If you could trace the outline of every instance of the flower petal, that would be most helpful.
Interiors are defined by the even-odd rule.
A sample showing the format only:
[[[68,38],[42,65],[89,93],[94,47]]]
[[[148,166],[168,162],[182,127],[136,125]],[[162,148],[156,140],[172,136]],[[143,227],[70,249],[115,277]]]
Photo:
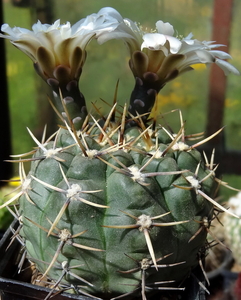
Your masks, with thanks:
[[[141,78],[144,73],[147,72],[148,65],[149,61],[148,56],[143,52],[139,51],[135,51],[132,56],[132,60],[133,66],[132,66],[135,73],[135,77],[139,77]]]
[[[30,40],[20,40],[13,42],[12,41],[13,45],[14,45],[28,56],[35,62],[36,60],[36,53],[37,49],[41,46],[41,44],[37,42],[39,41],[28,39]]]
[[[230,75],[228,74],[232,73],[236,75],[240,75],[240,73],[236,68],[226,61],[220,59],[216,59],[215,63],[224,71],[225,75]]]
[[[220,58],[221,59],[230,59],[232,58],[231,55],[223,51],[215,50],[211,50],[210,53],[216,57]]]
[[[84,51],[79,47],[75,47],[73,51],[71,51],[69,59],[69,63],[71,71],[71,73],[72,77],[77,79],[78,80],[80,76],[82,71],[82,67],[85,61],[86,57],[86,52]]]
[[[146,55],[147,53],[149,59],[148,70],[152,70],[151,71],[156,73],[157,72],[166,56],[162,50],[154,51],[148,49],[146,52]]]
[[[168,41],[170,45],[170,51],[173,55],[174,54],[178,53],[182,45],[182,42],[176,38],[171,36],[166,36],[166,38]]]
[[[180,54],[171,54],[165,58],[161,66],[157,72],[158,76],[159,76],[160,80],[165,80],[165,79],[168,75],[168,74],[173,72],[173,70],[178,70],[178,66],[180,63],[180,62],[184,61],[185,57],[184,55]]]
[[[102,15],[109,16],[118,21],[118,22],[122,22],[123,20],[123,19],[119,12],[113,8],[111,7],[105,7],[101,9],[100,9],[98,13],[98,15]]]
[[[200,61],[198,62],[206,64],[215,62],[215,57],[209,52],[205,50],[198,50],[194,52],[197,54],[197,55]]]
[[[141,51],[143,48],[147,48],[153,50],[159,50],[162,48],[159,46],[163,46],[166,42],[166,38],[163,34],[157,33],[146,33],[148,34],[144,34],[143,38],[143,42],[141,46]]]
[[[56,65],[55,58],[52,52],[42,46],[37,49],[36,58],[39,65],[43,71],[43,72],[46,77],[52,77],[53,73],[53,71]]]
[[[164,23],[164,22],[160,20],[156,22],[156,26],[158,33],[166,35],[173,36],[174,32],[174,30],[173,26],[169,23],[168,22]]]

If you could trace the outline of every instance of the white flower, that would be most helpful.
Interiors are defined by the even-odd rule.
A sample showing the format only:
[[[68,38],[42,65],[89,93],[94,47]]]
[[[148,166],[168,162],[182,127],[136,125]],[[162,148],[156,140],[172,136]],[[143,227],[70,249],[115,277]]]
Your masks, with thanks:
[[[138,115],[142,115],[142,121],[148,120],[148,114],[152,109],[156,100],[156,95],[163,87],[166,83],[174,79],[178,76],[187,71],[193,70],[192,65],[197,64],[203,64],[208,65],[215,62],[226,74],[232,73],[239,75],[239,71],[224,59],[228,59],[232,56],[222,51],[214,49],[223,45],[213,44],[215,43],[205,41],[201,42],[193,38],[192,32],[184,38],[174,36],[175,31],[173,27],[169,22],[165,23],[161,20],[156,22],[156,29],[149,32],[144,31],[142,27],[138,25],[130,19],[123,19],[117,11],[114,12],[118,17],[119,26],[114,30],[110,32],[106,35],[104,40],[97,40],[101,43],[111,39],[122,39],[126,44],[129,49],[130,55],[130,59],[129,64],[135,78],[136,82],[130,98],[129,112],[134,116]]]
[[[45,79],[52,78],[56,78],[55,70],[57,66],[62,66],[66,68],[65,80],[78,79],[80,75],[82,67],[86,58],[85,47],[93,38],[104,39],[105,35],[114,30],[119,24],[117,18],[118,16],[113,8],[103,8],[96,14],[89,15],[72,26],[69,22],[61,25],[59,20],[55,21],[53,25],[43,24],[39,21],[32,26],[32,31],[27,29],[16,27],[12,28],[7,24],[3,24],[1,28],[2,32],[6,33],[7,35],[0,34],[0,37],[10,39],[13,45],[14,45],[30,57],[36,65],[38,73]]]
[[[151,32],[144,32],[140,26],[128,19],[122,19],[118,27],[113,31],[108,34],[113,38],[123,39],[128,46],[131,54],[131,60],[130,62],[132,70],[135,76],[143,79],[144,73],[152,72],[158,75],[160,79],[160,85],[164,85],[168,81],[173,79],[182,73],[186,71],[192,70],[192,65],[201,63],[208,65],[212,63],[216,63],[223,70],[225,74],[233,73],[236,75],[240,75],[239,71],[224,59],[231,59],[230,55],[223,51],[215,50],[214,49],[224,45],[215,44],[212,42],[205,41],[201,42],[195,39],[192,39],[193,35],[190,33],[186,38],[179,38],[174,36],[175,31],[173,27],[170,23],[165,23],[161,21],[156,22],[156,30]],[[143,54],[138,54],[135,52],[140,52]]]
[[[94,38],[100,42],[108,40],[110,32],[116,29],[122,17],[112,8],[107,7],[102,9],[96,14],[92,14],[81,20],[72,26],[68,21],[66,24],[60,24],[60,20],[55,21],[53,25],[47,24],[43,24],[39,21],[32,26],[32,30],[16,27],[12,28],[7,24],[3,24],[1,30],[6,34],[0,34],[0,37],[7,38],[19,49],[31,58],[34,63],[35,70],[52,88],[54,96],[54,104],[63,118],[67,121],[70,119],[76,130],[80,129],[86,117],[87,113],[85,98],[79,89],[78,82],[86,57],[86,46]],[[67,109],[68,115],[66,113]]]

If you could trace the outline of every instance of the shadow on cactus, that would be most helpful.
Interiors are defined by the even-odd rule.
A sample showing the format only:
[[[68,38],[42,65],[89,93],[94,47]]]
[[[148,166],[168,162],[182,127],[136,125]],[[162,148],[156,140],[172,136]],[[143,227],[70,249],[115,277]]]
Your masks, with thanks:
[[[168,127],[158,123],[155,108],[156,96],[166,83],[187,71],[192,70],[191,65],[201,63],[205,64],[216,63],[227,73],[240,74],[234,67],[222,59],[230,58],[229,54],[214,49],[220,45],[192,39],[192,34],[182,39],[174,36],[174,29],[169,23],[157,22],[155,32],[147,33],[129,19],[123,19],[117,11],[111,8],[103,8],[97,14],[93,14],[81,20],[71,27],[69,23],[61,26],[58,20],[52,25],[35,24],[32,31],[20,28],[11,28],[5,23],[1,30],[8,34],[0,37],[9,38],[13,44],[31,58],[38,73],[53,89],[54,99],[51,103],[61,122],[58,131],[46,140],[45,131],[42,140],[38,141],[30,130],[28,130],[37,147],[29,153],[14,156],[19,168],[21,183],[18,193],[1,207],[9,206],[14,216],[20,220],[20,226],[16,235],[21,241],[30,262],[34,263],[41,274],[41,279],[54,287],[46,299],[52,297],[57,291],[68,290],[72,293],[89,296],[95,299],[117,299],[137,297],[148,299],[150,295],[164,291],[185,291],[185,280],[191,276],[194,268],[199,265],[203,269],[202,262],[209,246],[205,239],[212,220],[221,212],[235,215],[215,201],[218,186],[225,183],[215,177],[214,154],[209,160],[196,149],[223,129],[204,139],[201,134],[185,135],[185,125],[180,111],[176,110],[180,119],[180,131],[175,133]],[[88,113],[84,97],[79,90],[78,83],[86,57],[86,45],[95,38],[100,44],[114,38],[122,39],[130,50],[130,66],[136,81],[128,106],[118,107],[117,98],[117,85],[113,104],[107,116],[94,117],[99,110],[94,106],[94,113]],[[26,161],[31,161],[31,170],[27,175],[23,168]],[[201,288],[208,292],[204,285],[200,282]],[[13,203],[18,198],[18,205]]]

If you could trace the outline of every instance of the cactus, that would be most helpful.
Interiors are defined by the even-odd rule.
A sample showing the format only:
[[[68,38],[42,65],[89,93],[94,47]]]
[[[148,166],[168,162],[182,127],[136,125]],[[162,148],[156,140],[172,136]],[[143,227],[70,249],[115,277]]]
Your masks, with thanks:
[[[139,27],[130,20],[122,18],[114,9],[104,8],[100,12],[78,22],[70,29],[70,24],[62,25],[57,21],[51,26],[37,23],[33,29],[37,36],[29,32],[29,37],[19,29],[11,29],[6,24],[1,27],[9,36],[13,44],[30,56],[38,73],[53,89],[55,102],[51,103],[62,123],[58,131],[46,140],[44,132],[41,142],[28,130],[37,146],[33,151],[19,156],[15,161],[19,163],[21,183],[20,191],[1,207],[12,205],[18,199],[17,216],[20,222],[19,236],[26,249],[28,259],[36,265],[43,277],[54,283],[54,288],[64,289],[68,288],[73,292],[103,299],[131,298],[139,294],[144,300],[151,294],[163,289],[182,290],[186,287],[181,284],[192,274],[193,269],[201,263],[206,251],[206,237],[216,208],[232,214],[215,201],[216,185],[221,182],[216,179],[213,161],[204,160],[197,147],[209,140],[212,136],[191,145],[192,138],[199,138],[199,134],[186,136],[180,111],[180,130],[174,134],[169,127],[157,123],[157,116],[150,117],[157,94],[165,84],[191,68],[190,64],[215,62],[227,72],[238,74],[237,69],[219,59],[230,57],[225,52],[211,50],[216,47],[210,43],[193,40],[191,36],[181,40],[173,36],[174,30],[169,23],[157,22],[157,33],[143,33]],[[85,100],[78,87],[78,82],[85,60],[87,43],[95,37],[100,44],[112,38],[121,38],[129,47],[131,55],[130,64],[136,83],[130,98],[130,104],[122,109],[117,106],[116,99],[108,115],[96,117],[87,112]],[[25,161],[31,161],[31,169],[27,175],[24,169]],[[87,22],[95,25],[88,31]],[[47,39],[56,42],[49,45]],[[155,36],[160,38],[156,44]]]
[[[225,241],[228,246],[231,250],[234,258],[237,264],[239,265],[241,264],[240,253],[241,255],[240,246],[240,242],[241,236],[240,232],[241,224],[240,219],[235,218],[232,216],[228,215],[224,215],[223,217],[224,231]],[[231,211],[236,215],[240,217],[241,217],[240,205],[241,201],[241,193],[240,191],[237,195],[230,197],[227,204],[230,208],[230,212]]]

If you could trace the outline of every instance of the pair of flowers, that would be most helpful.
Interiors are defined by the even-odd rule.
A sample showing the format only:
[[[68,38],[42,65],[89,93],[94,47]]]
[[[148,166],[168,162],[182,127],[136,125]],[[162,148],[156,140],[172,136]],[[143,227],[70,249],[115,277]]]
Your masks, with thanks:
[[[32,31],[17,27],[12,28],[7,24],[2,24],[1,31],[7,34],[1,34],[0,36],[11,40],[14,45],[29,56],[33,61],[37,68],[38,73],[47,81],[50,77],[67,82],[74,79],[78,80],[84,63],[86,58],[86,47],[92,39],[97,39],[98,43],[101,44],[112,39],[122,39],[128,47],[130,52],[130,66],[135,77],[140,78],[145,81],[145,79],[150,72],[156,75],[155,82],[158,82],[157,86],[157,90],[166,83],[184,72],[192,69],[191,65],[200,63],[208,65],[215,62],[224,71],[226,75],[231,72],[238,75],[239,71],[229,63],[224,60],[231,58],[229,54],[214,49],[222,45],[211,42],[201,42],[192,38],[192,33],[184,38],[180,39],[174,36],[174,30],[171,24],[160,21],[156,22],[156,31],[149,33],[145,32],[135,23],[129,19],[125,19],[113,8],[107,7],[101,9],[98,13],[89,15],[72,26],[68,23],[61,25],[59,20],[55,21],[53,25],[43,24],[39,21],[32,26]],[[65,66],[66,70],[65,74],[62,79],[55,68],[59,66]]]

